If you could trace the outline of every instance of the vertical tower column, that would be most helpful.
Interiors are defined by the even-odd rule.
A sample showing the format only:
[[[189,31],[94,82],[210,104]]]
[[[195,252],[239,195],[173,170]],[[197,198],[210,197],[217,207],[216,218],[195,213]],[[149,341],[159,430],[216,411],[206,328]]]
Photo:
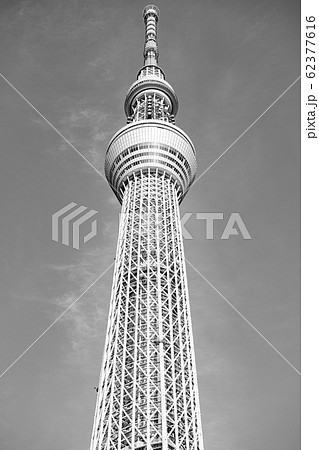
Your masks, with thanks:
[[[184,449],[198,450],[202,448],[202,441],[190,313],[176,185],[174,181],[163,174],[149,172],[145,173],[139,172],[128,184],[124,194],[116,259],[109,320],[104,357],[100,378],[91,449],[142,449],[161,449],[165,450]]]

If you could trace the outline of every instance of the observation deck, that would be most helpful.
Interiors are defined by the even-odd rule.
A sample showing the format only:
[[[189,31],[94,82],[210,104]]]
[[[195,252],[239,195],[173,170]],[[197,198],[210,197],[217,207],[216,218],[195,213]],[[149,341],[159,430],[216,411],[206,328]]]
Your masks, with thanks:
[[[106,153],[105,166],[105,172],[108,182],[121,203],[125,187],[128,180],[141,171],[145,173],[152,172],[164,173],[176,183],[180,201],[181,201],[195,178],[196,170],[196,159],[194,146],[187,134],[178,127],[169,122],[154,120],[143,120],[134,122],[125,126],[116,133],[111,140]]]

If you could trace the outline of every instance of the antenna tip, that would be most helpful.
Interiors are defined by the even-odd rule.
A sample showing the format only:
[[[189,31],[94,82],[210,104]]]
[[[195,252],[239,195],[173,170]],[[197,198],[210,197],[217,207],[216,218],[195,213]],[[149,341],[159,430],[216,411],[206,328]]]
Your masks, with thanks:
[[[147,5],[143,10],[143,15],[144,21],[146,17],[151,14],[152,15],[154,15],[158,20],[159,14],[160,12],[158,7],[154,5]]]

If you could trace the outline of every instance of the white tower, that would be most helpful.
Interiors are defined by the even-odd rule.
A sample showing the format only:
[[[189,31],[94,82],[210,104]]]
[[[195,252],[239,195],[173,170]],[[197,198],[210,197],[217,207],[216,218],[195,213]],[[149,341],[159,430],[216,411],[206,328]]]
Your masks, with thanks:
[[[157,29],[159,10],[155,5],[149,5],[143,11],[145,26],[144,65],[139,71],[136,82],[130,87],[125,100],[125,111],[128,123],[114,135],[107,149],[105,167],[106,177],[122,206],[122,210],[105,347],[99,383],[91,444],[90,450],[203,450],[202,434],[193,341],[179,209],[179,205],[194,179],[196,170],[195,148],[186,133],[174,125],[178,104],[177,97],[158,64]]]

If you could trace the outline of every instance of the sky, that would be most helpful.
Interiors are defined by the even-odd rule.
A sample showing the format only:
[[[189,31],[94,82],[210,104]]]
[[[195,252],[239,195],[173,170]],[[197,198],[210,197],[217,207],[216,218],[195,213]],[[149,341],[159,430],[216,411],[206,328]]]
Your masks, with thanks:
[[[294,84],[246,133],[241,135],[300,75],[299,53],[300,5],[296,0],[251,0],[177,1],[159,0],[160,16],[158,30],[159,62],[179,98],[179,110],[175,123],[189,134],[197,150],[198,178],[181,205],[181,214],[192,213],[185,226],[194,239],[184,239],[186,257],[198,272],[187,264],[187,270],[195,345],[205,450],[299,450],[300,346],[299,259],[300,80]],[[1,113],[0,154],[1,229],[0,240],[1,263],[0,374],[4,372],[96,279],[114,261],[120,205],[103,177],[104,152],[112,135],[125,124],[123,105],[125,96],[143,62],[142,56],[144,33],[142,10],[147,2],[120,0],[20,1],[2,0],[0,21],[2,74],[56,129],[52,128],[4,79],[0,79]],[[89,446],[100,366],[102,356],[113,271],[111,267],[0,379],[0,450],[86,450]],[[51,240],[51,215],[71,202],[97,210],[98,234],[78,250]],[[252,239],[244,239],[240,232],[226,240],[220,238],[233,212],[239,213]],[[196,219],[196,213],[223,213],[225,219],[214,222],[214,239],[206,239],[205,221]],[[201,174],[230,146],[229,150],[199,179]],[[67,144],[56,131],[60,132],[76,149]]]

